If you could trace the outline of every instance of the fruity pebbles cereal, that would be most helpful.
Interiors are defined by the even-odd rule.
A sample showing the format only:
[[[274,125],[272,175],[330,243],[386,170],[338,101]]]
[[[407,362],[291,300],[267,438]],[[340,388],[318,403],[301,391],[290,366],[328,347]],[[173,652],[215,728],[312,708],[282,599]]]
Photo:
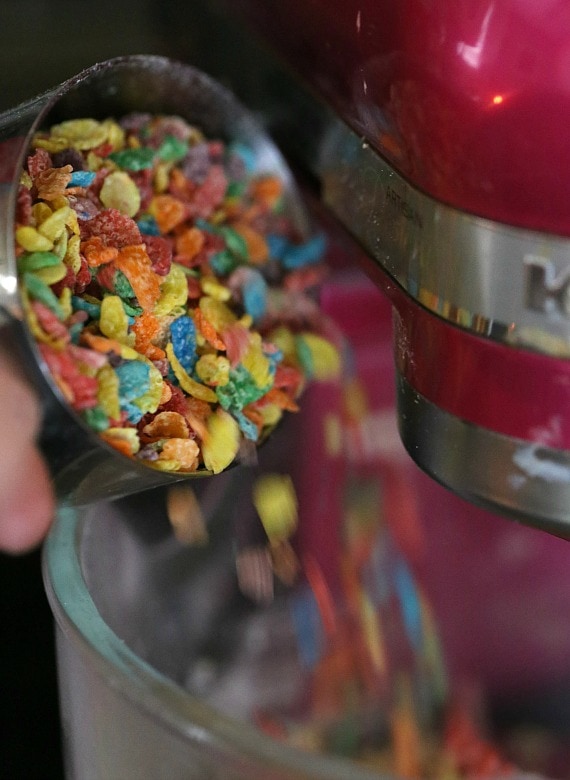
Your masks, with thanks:
[[[323,272],[323,237],[300,237],[282,207],[284,185],[276,175],[256,174],[252,151],[239,144],[209,139],[180,117],[133,114],[117,120],[73,119],[36,134],[20,179],[16,213],[15,236],[18,272],[26,320],[52,377],[68,405],[111,447],[156,469],[173,472],[220,471],[255,448],[286,411],[297,411],[297,400],[308,379],[333,377],[339,370],[339,353],[326,336],[319,310],[309,291]]]

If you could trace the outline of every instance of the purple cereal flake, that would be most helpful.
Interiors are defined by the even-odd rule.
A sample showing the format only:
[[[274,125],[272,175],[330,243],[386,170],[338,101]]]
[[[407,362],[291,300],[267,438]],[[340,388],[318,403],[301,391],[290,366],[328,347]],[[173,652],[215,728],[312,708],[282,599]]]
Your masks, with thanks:
[[[53,167],[59,168],[69,164],[71,165],[74,171],[80,171],[85,170],[85,163],[84,158],[80,151],[73,148],[67,148],[52,155]]]
[[[182,163],[181,168],[184,175],[196,184],[201,184],[205,180],[210,168],[211,163],[209,152],[209,147],[207,143],[199,143],[189,149]]]

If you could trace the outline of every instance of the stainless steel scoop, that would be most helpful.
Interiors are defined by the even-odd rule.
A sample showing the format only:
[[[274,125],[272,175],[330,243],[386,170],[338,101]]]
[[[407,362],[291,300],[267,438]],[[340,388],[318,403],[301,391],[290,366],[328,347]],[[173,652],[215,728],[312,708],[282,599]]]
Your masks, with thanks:
[[[105,118],[137,111],[158,114],[175,114],[200,127],[207,136],[243,142],[253,151],[259,173],[276,173],[284,183],[286,212],[302,235],[307,235],[307,218],[285,161],[258,121],[221,85],[205,74],[188,65],[158,56],[135,55],[117,58],[94,65],[49,91],[7,112],[0,116],[0,335],[3,347],[13,354],[37,389],[43,405],[43,427],[40,443],[53,477],[57,496],[61,503],[84,505],[97,500],[116,498],[149,488],[211,474],[205,470],[188,474],[159,472],[117,453],[86,426],[65,401],[40,354],[23,318],[16,268],[13,231],[18,179],[33,135],[38,129],[69,119],[81,117]]]

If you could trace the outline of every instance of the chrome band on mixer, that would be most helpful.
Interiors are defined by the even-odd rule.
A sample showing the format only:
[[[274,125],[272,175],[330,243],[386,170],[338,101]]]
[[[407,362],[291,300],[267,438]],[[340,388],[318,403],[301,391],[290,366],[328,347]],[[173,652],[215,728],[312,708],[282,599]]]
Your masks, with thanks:
[[[420,394],[400,375],[397,379],[397,387],[400,433],[403,443],[411,456],[431,477],[468,500],[492,511],[499,511],[531,525],[536,524],[543,529],[560,536],[568,537],[570,522],[570,452],[500,434],[465,421],[433,404]]]
[[[570,240],[504,225],[465,213],[437,202],[411,186],[366,143],[336,120],[324,137],[317,165],[325,202],[370,255],[419,303],[448,321],[501,342],[533,348],[546,354],[565,356],[570,354]]]

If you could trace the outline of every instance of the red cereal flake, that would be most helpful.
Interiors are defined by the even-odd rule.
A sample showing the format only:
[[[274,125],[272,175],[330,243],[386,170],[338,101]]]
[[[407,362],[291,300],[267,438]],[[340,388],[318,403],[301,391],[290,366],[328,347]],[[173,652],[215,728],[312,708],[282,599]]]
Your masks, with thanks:
[[[172,262],[172,242],[164,237],[158,236],[144,236],[144,241],[147,252],[150,258],[153,272],[161,276],[166,276],[170,270]]]
[[[198,300],[202,295],[202,290],[201,285],[198,279],[189,275],[187,278],[188,298],[190,300]]]
[[[15,220],[18,225],[29,225],[32,220],[32,196],[30,190],[26,187],[22,185],[19,185],[17,194]]]
[[[100,266],[97,272],[97,282],[102,289],[111,292],[113,292],[115,288],[115,275],[117,271],[116,265],[112,261],[108,263]]]
[[[222,203],[228,186],[228,182],[223,167],[219,165],[212,165],[209,170],[205,180],[196,190],[191,205],[192,214],[199,217],[206,218]]]
[[[39,173],[53,167],[52,166],[52,160],[50,154],[44,148],[37,148],[34,153],[27,158],[27,166],[28,172],[33,180],[37,177]]]
[[[91,275],[86,258],[82,255],[80,259],[81,263],[80,268],[76,275],[74,292],[77,294],[83,293],[91,281]]]
[[[60,321],[58,317],[53,313],[51,309],[40,301],[34,301],[31,306],[43,331],[54,338],[63,343],[69,343],[70,339],[69,331],[66,325]]]
[[[168,411],[177,412],[185,416],[188,411],[188,399],[180,388],[165,380],[165,384],[170,388],[171,395],[168,401],[160,406],[161,411]]]
[[[296,395],[304,379],[302,372],[297,368],[293,366],[281,363],[277,365],[274,381],[274,387],[284,389],[290,390],[293,395]]]
[[[241,323],[237,322],[224,329],[223,337],[227,352],[227,356],[230,361],[231,366],[234,367],[240,362],[250,345],[250,334],[248,329]]]
[[[93,149],[92,152],[99,157],[105,158],[113,151],[114,147],[112,143],[108,142],[104,142]]]
[[[153,172],[150,168],[135,172],[128,173],[137,186],[141,199],[141,210],[146,211],[149,207],[153,197],[155,196],[153,185]]]
[[[101,211],[92,218],[80,223],[81,237],[83,241],[96,236],[107,246],[114,246],[120,249],[126,246],[142,244],[143,240],[137,224],[132,218],[113,208],[108,208]]]
[[[98,382],[96,378],[82,374],[74,361],[66,351],[59,351],[40,343],[39,348],[45,361],[55,379],[60,378],[64,386],[71,394],[71,402],[76,410],[80,411],[95,407],[97,403]]]

